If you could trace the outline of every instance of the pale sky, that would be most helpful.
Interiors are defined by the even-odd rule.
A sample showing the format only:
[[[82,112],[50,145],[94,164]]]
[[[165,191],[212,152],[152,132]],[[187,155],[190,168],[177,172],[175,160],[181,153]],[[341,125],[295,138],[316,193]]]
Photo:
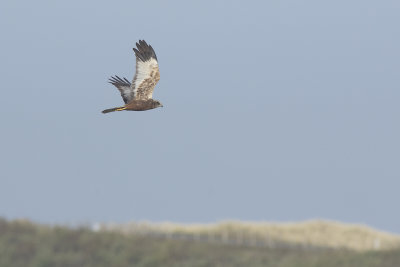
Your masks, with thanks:
[[[400,79],[400,1],[130,1],[4,1],[0,9],[1,130],[0,135],[0,215],[10,219],[23,217],[46,223],[122,222],[137,221],[212,222],[230,219],[252,221],[297,221],[318,218],[366,224],[384,230],[400,233],[400,139]],[[121,105],[122,100],[117,90],[106,81],[114,74],[132,79],[135,65],[132,48],[139,39],[145,39],[156,51],[162,77],[153,95],[164,104],[164,108],[143,112],[125,112],[101,114],[101,110]]]

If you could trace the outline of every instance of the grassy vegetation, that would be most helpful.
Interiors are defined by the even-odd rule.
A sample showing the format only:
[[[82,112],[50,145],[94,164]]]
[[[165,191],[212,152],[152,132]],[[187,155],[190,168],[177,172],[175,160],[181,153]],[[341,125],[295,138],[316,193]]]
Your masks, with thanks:
[[[258,246],[274,248],[285,248],[289,247],[304,248],[325,248],[348,249],[360,251],[390,249],[400,248],[400,236],[376,230],[363,225],[353,224],[347,224],[330,221],[315,220],[297,223],[263,223],[241,222],[224,222],[216,224],[185,224],[163,223],[138,223],[120,224],[112,225],[108,224],[100,225],[100,229],[116,231],[128,234],[145,235],[155,235],[162,236],[169,239],[182,239],[204,241],[211,243],[219,243]]]
[[[27,267],[31,266],[38,267],[94,266],[98,267],[107,266],[119,267],[126,266],[262,266],[284,267],[289,266],[301,267],[306,266],[319,266],[330,267],[336,266],[391,267],[400,266],[400,249],[393,250],[358,252],[348,250],[275,248],[233,245],[201,242],[185,240],[163,239],[156,237],[132,234],[125,234],[113,231],[101,231],[95,232],[87,228],[74,229],[63,227],[53,227],[34,224],[27,221],[7,221],[0,218],[0,267]]]

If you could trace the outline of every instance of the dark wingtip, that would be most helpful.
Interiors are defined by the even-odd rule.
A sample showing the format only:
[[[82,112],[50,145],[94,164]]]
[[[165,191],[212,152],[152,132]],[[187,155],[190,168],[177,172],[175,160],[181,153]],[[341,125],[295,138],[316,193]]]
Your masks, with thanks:
[[[131,84],[125,77],[121,78],[119,76],[115,75],[116,76],[110,76],[112,77],[108,79],[108,81],[109,83],[114,85],[118,87],[119,86],[131,86]]]
[[[135,53],[136,57],[143,61],[143,62],[148,61],[152,58],[156,59],[157,61],[157,57],[154,50],[151,45],[148,45],[145,40],[139,40],[136,44],[137,50],[136,48],[132,48]]]

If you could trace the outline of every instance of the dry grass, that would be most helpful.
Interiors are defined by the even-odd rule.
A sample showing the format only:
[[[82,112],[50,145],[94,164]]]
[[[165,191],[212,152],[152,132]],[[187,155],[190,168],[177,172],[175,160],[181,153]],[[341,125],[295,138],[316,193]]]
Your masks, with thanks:
[[[360,251],[375,250],[385,250],[389,249],[400,248],[400,236],[376,230],[367,226],[356,224],[346,224],[337,222],[320,220],[315,220],[297,223],[240,222],[234,221],[221,222],[216,224],[187,224],[165,223],[151,223],[147,222],[123,224],[104,224],[98,225],[96,230],[118,231],[127,234],[156,235],[172,239],[188,239],[201,241],[253,246],[280,247],[320,248],[326,248],[347,249]]]

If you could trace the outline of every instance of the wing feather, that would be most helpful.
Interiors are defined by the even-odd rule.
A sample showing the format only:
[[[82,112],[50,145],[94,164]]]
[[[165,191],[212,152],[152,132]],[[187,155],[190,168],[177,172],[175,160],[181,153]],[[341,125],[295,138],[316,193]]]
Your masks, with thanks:
[[[157,58],[154,49],[143,40],[139,40],[139,43],[136,43],[137,49],[133,47],[136,57],[136,72],[132,82],[132,86],[133,98],[138,100],[141,99],[151,99],[153,94],[154,88],[159,80],[160,76]]]
[[[136,71],[132,83],[131,83],[125,78],[121,78],[117,75],[113,76],[109,79],[109,83],[113,84],[120,92],[125,104],[129,103],[132,99],[141,100],[151,99],[155,87],[160,78],[157,57],[153,48],[144,41],[144,40],[140,40],[136,44],[137,48],[133,48],[136,56]]]
[[[121,78],[116,75],[109,78],[109,83],[110,83],[116,87],[120,92],[123,99],[125,103],[128,103],[133,97],[132,89],[131,87],[131,83],[125,78]]]

